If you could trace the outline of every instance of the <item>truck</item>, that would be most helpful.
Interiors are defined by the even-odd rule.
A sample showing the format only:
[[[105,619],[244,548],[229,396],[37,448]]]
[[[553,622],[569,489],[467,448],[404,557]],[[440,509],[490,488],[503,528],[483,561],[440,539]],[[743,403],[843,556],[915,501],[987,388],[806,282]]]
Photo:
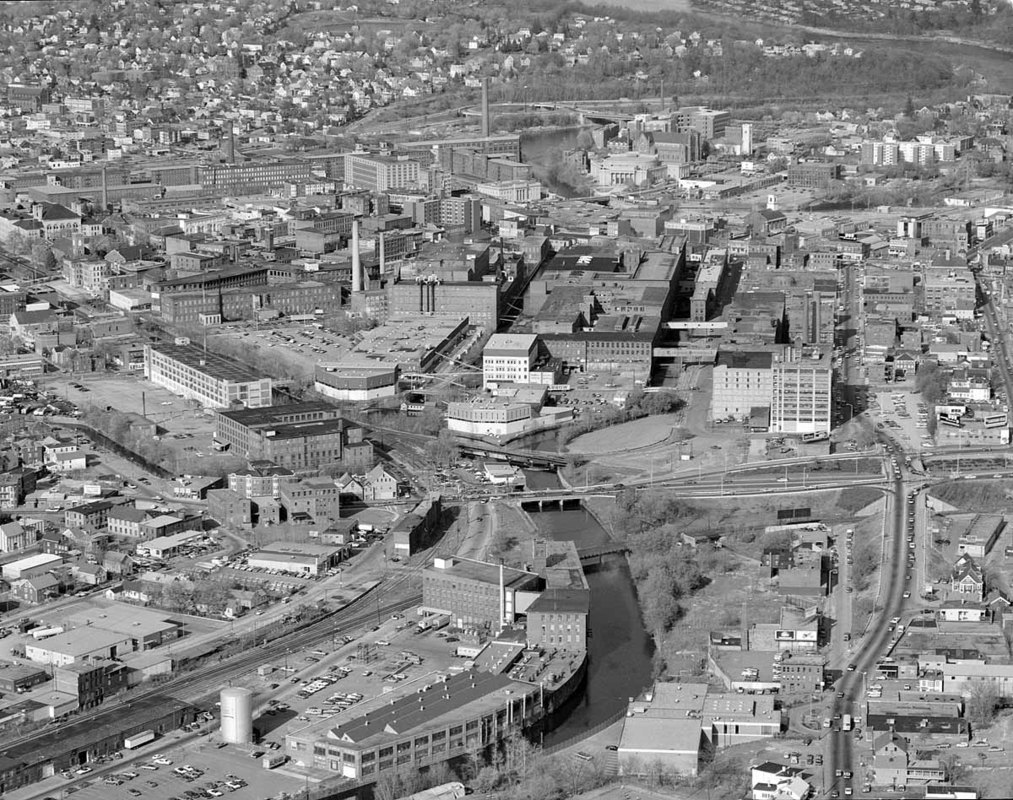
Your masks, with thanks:
[[[262,767],[265,769],[273,769],[287,762],[289,756],[275,752],[263,756],[262,761]]]
[[[841,727],[841,731],[850,731],[852,728],[852,718],[850,714],[843,714],[842,718]]]
[[[258,667],[258,676],[263,677],[267,676],[273,673],[277,669],[273,664],[263,664]]]
[[[451,618],[447,615],[441,615],[431,619],[429,627],[432,631],[440,630],[448,626]]]
[[[34,639],[39,640],[55,636],[64,632],[64,628],[61,626],[53,626],[49,627],[41,627],[33,629],[31,633]]]
[[[124,741],[124,749],[132,749],[152,741],[155,739],[155,735],[154,731],[149,729],[125,738]]]

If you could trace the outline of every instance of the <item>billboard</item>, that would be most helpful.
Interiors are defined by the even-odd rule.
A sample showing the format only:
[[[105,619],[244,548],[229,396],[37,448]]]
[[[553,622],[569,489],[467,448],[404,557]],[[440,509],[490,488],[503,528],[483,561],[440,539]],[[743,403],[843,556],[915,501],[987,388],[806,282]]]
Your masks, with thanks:
[[[777,510],[777,517],[778,521],[800,520],[809,520],[811,517],[811,508],[807,507],[799,508],[786,508]]]
[[[1007,418],[1006,414],[994,414],[992,415],[985,416],[983,421],[986,428],[990,428],[1003,427],[1007,425]]]
[[[797,641],[816,642],[817,640],[818,632],[814,630],[810,631],[804,630],[795,632],[795,637]]]
[[[775,630],[775,640],[780,641],[794,641],[795,639],[796,632],[792,630]]]

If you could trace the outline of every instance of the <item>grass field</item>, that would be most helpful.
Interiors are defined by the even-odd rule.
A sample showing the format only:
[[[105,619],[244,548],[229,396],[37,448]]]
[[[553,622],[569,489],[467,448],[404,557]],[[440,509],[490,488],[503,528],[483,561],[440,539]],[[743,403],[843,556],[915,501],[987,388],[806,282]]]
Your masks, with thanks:
[[[955,481],[938,485],[932,488],[931,494],[948,503],[964,510],[986,513],[991,512],[1004,512],[1013,503],[1013,492],[1008,487],[1008,481],[998,480],[994,481]]]
[[[650,12],[664,11],[687,12],[692,11],[690,0],[583,0],[584,5],[590,6],[603,7],[611,6],[635,11]]]

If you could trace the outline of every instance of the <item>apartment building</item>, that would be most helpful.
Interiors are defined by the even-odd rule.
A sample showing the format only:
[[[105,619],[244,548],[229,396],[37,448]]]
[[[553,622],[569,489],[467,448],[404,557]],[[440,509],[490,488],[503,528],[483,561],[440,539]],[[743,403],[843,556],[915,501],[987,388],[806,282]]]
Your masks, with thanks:
[[[257,408],[272,405],[272,381],[236,365],[231,361],[188,344],[178,345],[156,344],[144,346],[145,378],[175,394],[199,402],[202,407],[212,409],[229,408],[237,404],[247,408]]]

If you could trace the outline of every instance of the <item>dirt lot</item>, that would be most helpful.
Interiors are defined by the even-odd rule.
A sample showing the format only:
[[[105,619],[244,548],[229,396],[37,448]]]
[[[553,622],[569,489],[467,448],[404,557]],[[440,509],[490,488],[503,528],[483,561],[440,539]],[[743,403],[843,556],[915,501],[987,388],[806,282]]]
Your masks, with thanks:
[[[166,454],[162,461],[171,471],[200,473],[223,458],[212,450],[214,424],[212,412],[203,410],[195,402],[185,400],[152,383],[138,374],[118,373],[80,376],[54,376],[46,381],[48,386],[83,409],[90,406],[103,411],[109,407],[119,411],[144,415],[159,427],[161,443]],[[78,383],[89,391],[73,388],[72,383]],[[235,460],[230,455],[224,458]]]

